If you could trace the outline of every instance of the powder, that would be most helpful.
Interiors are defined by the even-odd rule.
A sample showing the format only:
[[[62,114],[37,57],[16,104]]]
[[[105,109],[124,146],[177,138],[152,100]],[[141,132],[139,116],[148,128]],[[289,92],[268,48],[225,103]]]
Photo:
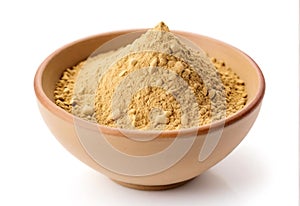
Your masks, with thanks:
[[[65,110],[70,113],[72,112],[72,108],[74,103],[73,99],[74,87],[75,81],[78,73],[84,63],[85,62],[82,62],[78,64],[78,65],[71,68],[67,68],[63,73],[63,74],[60,79],[56,84],[55,91],[54,90],[55,103],[59,106]]]
[[[247,94],[245,86],[245,82],[241,79],[239,77],[229,66],[227,66],[225,62],[221,60],[217,60],[216,58],[212,57],[211,60],[220,75],[220,77],[225,88],[226,100],[226,116],[229,116],[235,113],[244,107],[247,101],[248,94]]]
[[[214,58],[210,60],[205,52],[198,48],[192,49],[181,38],[174,35],[163,22],[153,29],[149,30],[131,44],[117,50],[105,53],[92,57],[72,68],[65,70],[55,90],[55,100],[58,105],[67,111],[87,120],[114,127],[146,129],[176,129],[203,125],[233,114],[244,106],[247,100],[247,95],[244,82],[223,62]]]
[[[206,106],[210,105],[210,101],[207,90],[200,76],[186,63],[182,60],[172,55],[158,52],[139,52],[127,56],[121,59],[107,71],[100,81],[98,87],[96,98],[96,118],[98,123],[111,126],[115,126],[116,120],[119,127],[129,128],[133,127],[141,129],[154,129],[158,128],[172,129],[179,128],[182,120],[186,122],[186,127],[208,123],[210,114]],[[152,111],[153,108],[158,109],[164,114],[169,114],[162,122],[163,117],[158,113],[156,118],[151,122],[150,114],[155,115]],[[200,106],[205,112],[201,115],[196,113],[200,112]],[[185,115],[181,116],[181,111],[185,111]],[[114,94],[116,101],[111,101]],[[130,120],[128,119],[127,114],[129,112]],[[196,107],[191,110],[191,106]],[[112,111],[112,107],[117,108]],[[116,89],[117,87],[122,89]]]

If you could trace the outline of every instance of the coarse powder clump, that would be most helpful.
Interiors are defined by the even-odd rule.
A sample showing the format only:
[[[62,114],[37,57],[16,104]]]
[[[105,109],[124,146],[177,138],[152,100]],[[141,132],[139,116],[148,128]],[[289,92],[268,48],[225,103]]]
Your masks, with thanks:
[[[231,115],[240,109],[246,104],[247,96],[245,89],[245,84],[225,63],[214,58],[210,60],[206,53],[200,49],[193,49],[186,44],[191,44],[172,34],[164,23],[159,23],[154,29],[150,29],[129,45],[113,51],[104,53],[94,56],[72,68],[66,69],[58,83],[54,94],[56,104],[71,113],[84,119],[108,126],[133,129],[166,129],[170,130],[197,126],[207,124],[212,121],[219,120]]]

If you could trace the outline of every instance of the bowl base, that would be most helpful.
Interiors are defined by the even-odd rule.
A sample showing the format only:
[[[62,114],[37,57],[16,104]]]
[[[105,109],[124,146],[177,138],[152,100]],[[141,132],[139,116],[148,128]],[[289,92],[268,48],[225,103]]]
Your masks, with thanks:
[[[194,179],[194,178],[180,182],[166,185],[141,185],[128,183],[116,180],[112,180],[122,186],[134,189],[141,190],[153,191],[166,190],[175,188],[181,186]]]

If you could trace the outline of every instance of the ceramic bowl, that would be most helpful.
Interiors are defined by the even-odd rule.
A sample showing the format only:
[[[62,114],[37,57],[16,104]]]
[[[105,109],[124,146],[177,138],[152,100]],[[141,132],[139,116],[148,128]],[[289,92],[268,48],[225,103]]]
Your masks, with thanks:
[[[56,51],[46,58],[37,70],[34,81],[34,87],[41,115],[52,133],[63,146],[77,158],[87,165],[105,175],[118,183],[128,187],[146,190],[158,190],[172,188],[183,184],[204,172],[225,158],[245,137],[255,121],[260,109],[265,89],[265,83],[263,75],[257,64],[243,52],[236,48],[220,41],[201,35],[179,31],[173,32],[192,41],[212,56],[223,60],[244,80],[248,94],[248,101],[243,109],[222,121],[218,121],[208,125],[175,131],[147,131],[118,129],[95,124],[81,119],[63,110],[54,103],[54,94],[55,84],[59,79],[64,69],[72,66],[87,58],[102,44],[121,35],[136,32],[140,34],[146,30],[128,30],[105,33],[85,38],[66,45]]]

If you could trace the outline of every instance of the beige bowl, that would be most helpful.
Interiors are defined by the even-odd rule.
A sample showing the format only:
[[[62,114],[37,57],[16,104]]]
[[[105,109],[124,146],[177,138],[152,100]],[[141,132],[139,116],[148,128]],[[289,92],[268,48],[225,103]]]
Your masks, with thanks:
[[[210,125],[176,131],[164,131],[160,132],[117,129],[91,123],[78,118],[66,112],[55,104],[53,92],[56,84],[65,68],[73,66],[85,59],[101,45],[118,36],[132,32],[142,32],[146,30],[128,30],[106,33],[86,38],[67,45],[59,49],[52,54],[42,63],[37,72],[34,81],[34,87],[40,111],[48,127],[61,144],[78,159],[122,185],[138,189],[155,190],[172,188],[180,185],[196,177],[223,159],[239,144],[246,135],[255,121],[260,109],[265,89],[265,83],[263,75],[259,68],[251,58],[241,51],[227,44],[211,38],[191,33],[174,31],[178,34],[192,41],[212,56],[223,60],[245,81],[248,94],[248,102],[244,108],[224,121],[216,122]],[[159,136],[150,141],[149,137]]]

